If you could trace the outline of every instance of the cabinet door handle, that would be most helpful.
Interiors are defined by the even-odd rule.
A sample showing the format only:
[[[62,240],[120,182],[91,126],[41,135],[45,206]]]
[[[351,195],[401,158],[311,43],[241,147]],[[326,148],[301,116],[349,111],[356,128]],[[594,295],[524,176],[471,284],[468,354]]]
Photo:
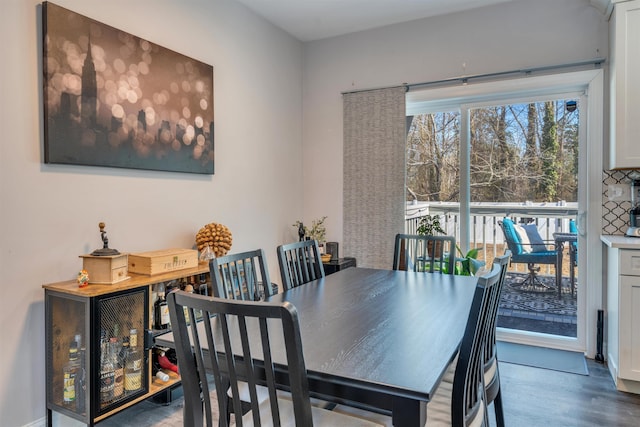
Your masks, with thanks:
[[[153,331],[148,329],[144,331],[144,350],[145,352],[153,348],[154,344],[154,338]]]

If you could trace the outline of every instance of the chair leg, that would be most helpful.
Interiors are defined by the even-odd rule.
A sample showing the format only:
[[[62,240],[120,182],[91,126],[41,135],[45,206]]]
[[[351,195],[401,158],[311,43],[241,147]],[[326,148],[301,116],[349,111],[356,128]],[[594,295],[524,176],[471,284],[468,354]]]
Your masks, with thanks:
[[[551,292],[555,291],[555,287],[547,285],[540,281],[537,276],[537,272],[541,269],[533,263],[528,263],[529,274],[524,281],[511,286],[522,291],[533,292],[538,292],[542,293]]]
[[[498,390],[498,392],[493,402],[494,406],[496,421],[496,426],[499,427],[503,427],[505,426],[503,409],[501,397],[501,390]]]

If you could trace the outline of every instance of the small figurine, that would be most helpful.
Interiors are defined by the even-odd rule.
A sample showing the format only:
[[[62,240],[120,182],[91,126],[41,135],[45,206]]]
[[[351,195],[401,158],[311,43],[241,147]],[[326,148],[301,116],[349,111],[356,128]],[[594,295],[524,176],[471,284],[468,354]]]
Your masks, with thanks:
[[[302,222],[299,222],[298,229],[299,240],[302,241],[304,241],[305,237],[305,230],[304,226]]]
[[[77,281],[79,285],[80,288],[86,287],[88,285],[89,281],[89,275],[87,270],[83,269],[78,273],[77,277]]]
[[[92,252],[91,255],[96,256],[111,256],[118,255],[121,253],[117,250],[108,248],[108,238],[106,234],[105,227],[105,223],[100,221],[99,226],[100,232],[103,243],[103,247]]]
[[[103,249],[108,249],[108,238],[106,234],[105,227],[106,224],[104,222],[100,222],[99,225],[100,232],[102,241],[103,241]]]

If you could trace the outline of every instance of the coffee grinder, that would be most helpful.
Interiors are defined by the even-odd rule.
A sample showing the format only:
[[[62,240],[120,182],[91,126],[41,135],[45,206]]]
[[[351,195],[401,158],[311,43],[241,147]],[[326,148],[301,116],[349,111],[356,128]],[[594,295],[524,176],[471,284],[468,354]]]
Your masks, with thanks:
[[[634,237],[640,237],[640,175],[635,173],[630,177],[632,178],[631,185],[631,200],[630,221],[630,226],[626,233],[626,235]]]

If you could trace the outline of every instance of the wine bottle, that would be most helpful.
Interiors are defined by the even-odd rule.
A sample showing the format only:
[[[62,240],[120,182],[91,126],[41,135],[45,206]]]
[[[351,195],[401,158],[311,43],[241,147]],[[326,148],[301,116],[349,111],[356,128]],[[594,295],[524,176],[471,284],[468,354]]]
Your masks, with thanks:
[[[86,354],[86,350],[83,346],[78,353],[78,357],[80,364],[80,366],[76,376],[75,383],[76,411],[79,415],[85,413],[86,409],[86,364],[85,360]]]
[[[138,347],[137,329],[130,329],[129,346],[129,352],[125,363],[124,380],[124,388],[125,392],[129,393],[137,391],[142,388],[142,371],[143,359],[142,352]]]
[[[116,337],[112,337],[110,341],[110,352],[111,362],[114,367],[114,400],[118,400],[123,397],[124,391],[124,364],[120,362],[119,355],[121,347]]]
[[[76,341],[75,340],[70,343],[68,361],[63,368],[63,406],[74,406],[76,399],[76,387],[75,383],[80,364],[78,358],[78,350]]]
[[[170,323],[169,314],[168,304],[165,298],[164,291],[158,291],[158,297],[155,303],[154,312],[155,316],[154,327],[156,329],[167,329]]]
[[[100,383],[100,403],[103,405],[109,404],[113,401],[114,395],[115,368],[113,364],[110,349],[110,344],[108,339],[104,338],[102,339],[101,348]]]

